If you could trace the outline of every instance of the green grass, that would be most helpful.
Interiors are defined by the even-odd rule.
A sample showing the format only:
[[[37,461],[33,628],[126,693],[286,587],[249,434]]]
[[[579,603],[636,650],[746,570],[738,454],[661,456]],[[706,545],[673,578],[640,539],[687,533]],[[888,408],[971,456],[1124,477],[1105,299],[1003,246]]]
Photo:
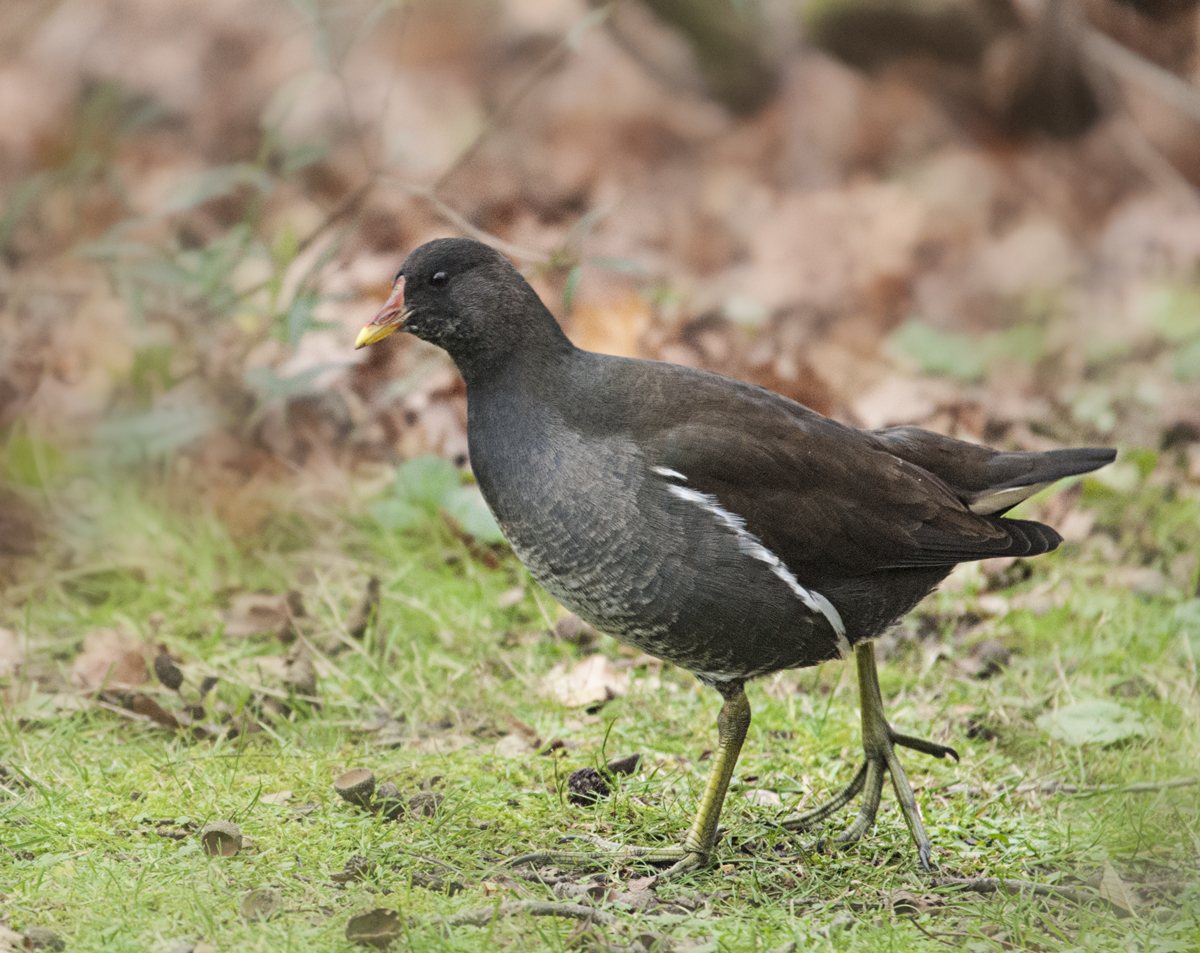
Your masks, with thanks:
[[[420,950],[575,949],[575,921],[514,916],[480,927],[439,930],[437,917],[510,900],[551,900],[551,888],[505,870],[503,860],[570,834],[596,834],[623,843],[674,843],[686,829],[704,781],[720,698],[679,670],[634,666],[631,692],[590,715],[547,699],[539,688],[550,667],[580,654],[544,631],[557,610],[510,554],[469,544],[437,520],[409,534],[384,532],[368,517],[305,513],[291,532],[239,546],[209,517],[173,515],[130,486],[95,484],[57,499],[62,545],[5,597],[0,624],[29,634],[28,676],[66,674],[84,636],[94,628],[123,627],[167,644],[194,686],[205,673],[221,678],[207,702],[209,720],[256,710],[255,688],[271,680],[254,663],[286,652],[274,639],[225,637],[221,611],[236,591],[301,589],[316,626],[310,636],[326,657],[316,708],[295,701],[290,717],[261,718],[260,733],[196,738],[94,706],[73,712],[45,693],[0,709],[0,761],[10,769],[0,796],[0,905],[12,928],[49,927],[74,950],[165,950],[202,940],[220,950],[349,950],[343,929],[352,913],[379,905],[398,909],[406,925],[399,946]],[[1002,592],[1018,608],[998,617],[979,612],[979,578],[930,598],[905,625],[880,669],[889,713],[899,730],[955,744],[963,756],[958,766],[904,753],[943,876],[987,876],[1093,887],[1106,861],[1139,895],[1139,917],[1120,917],[1104,903],[1076,906],[1055,898],[967,894],[929,885],[887,791],[877,827],[862,844],[829,854],[808,850],[812,840],[780,838],[768,824],[794,807],[814,804],[850,778],[858,757],[857,701],[852,673],[840,664],[777,675],[749,688],[755,719],[725,810],[717,867],[658,887],[658,898],[678,905],[642,913],[608,905],[630,929],[606,934],[616,944],[647,933],[685,950],[889,950],[1135,950],[1156,953],[1200,949],[1200,787],[1145,793],[1017,793],[1020,780],[1087,785],[1158,781],[1200,773],[1200,707],[1193,658],[1200,653],[1200,613],[1189,614],[1195,579],[1169,575],[1181,557],[1200,551],[1200,501],[1164,469],[1151,466],[1126,493],[1088,482],[1083,498],[1100,516],[1093,539],[1031,562],[1032,575]],[[1076,700],[1113,699],[1140,715],[1152,733],[1106,747],[1077,747],[1049,737],[1036,719]],[[331,783],[344,770],[364,765],[409,795],[426,783],[446,798],[436,815],[386,823],[339,800]],[[636,750],[642,767],[596,807],[575,807],[561,794],[570,771]],[[345,618],[370,573],[382,576],[384,596],[377,623],[361,645],[345,635]],[[251,841],[234,859],[207,858],[194,831],[212,820],[235,820]],[[1104,583],[1116,561],[1166,570],[1167,587],[1150,597]],[[1014,654],[1000,675],[980,681],[956,667],[985,638],[999,639]],[[280,890],[283,909],[267,922],[248,922],[239,911],[245,893],[264,884]],[[407,725],[407,742],[385,747],[370,729],[380,704]],[[523,726],[571,747],[542,756],[510,740]],[[367,879],[340,884],[330,880],[355,853],[376,863]],[[647,872],[617,868],[574,877],[621,884]],[[453,896],[420,886],[422,874],[463,883]],[[751,788],[775,791],[782,806],[753,806],[743,795]],[[624,665],[632,656],[607,637],[599,648]],[[498,597],[520,585],[526,597],[503,609]],[[905,891],[929,909],[892,908]],[[262,798],[290,790],[282,806]]]

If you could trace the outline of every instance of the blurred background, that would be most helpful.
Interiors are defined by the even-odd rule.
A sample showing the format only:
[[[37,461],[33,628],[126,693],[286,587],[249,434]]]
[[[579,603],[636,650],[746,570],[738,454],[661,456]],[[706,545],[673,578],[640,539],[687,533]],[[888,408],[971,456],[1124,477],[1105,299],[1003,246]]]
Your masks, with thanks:
[[[511,256],[582,347],[696,365],[757,382],[858,427],[914,423],[970,440],[1031,449],[1088,442],[1154,450],[1181,481],[1200,481],[1200,102],[1195,0],[623,0],[6,0],[0,18],[0,549],[9,581],[100,474],[132,474],[153,484],[170,506],[211,511],[237,539],[258,540],[280,512],[345,503],[390,479],[394,463],[431,453],[466,467],[464,388],[444,354],[401,334],[358,354],[352,338],[382,302],[399,263],[418,244],[441,235],[474,235]],[[1187,587],[1192,566],[1174,570]]]

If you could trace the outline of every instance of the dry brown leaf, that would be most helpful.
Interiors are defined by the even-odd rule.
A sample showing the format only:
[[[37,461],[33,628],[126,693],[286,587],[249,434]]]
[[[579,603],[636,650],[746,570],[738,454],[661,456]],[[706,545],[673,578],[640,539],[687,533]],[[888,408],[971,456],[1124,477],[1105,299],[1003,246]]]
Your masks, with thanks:
[[[96,690],[102,687],[111,688],[133,687],[148,682],[147,660],[153,656],[153,648],[133,634],[118,629],[95,629],[85,637],[83,650],[72,665],[71,680],[76,687],[85,690]]]
[[[237,639],[247,638],[260,633],[268,633],[277,637],[282,635],[287,629],[291,616],[286,596],[277,594],[243,593],[234,598],[230,607],[225,613],[225,626],[224,633],[227,637]]]
[[[165,728],[172,730],[178,730],[181,726],[175,715],[165,709],[156,701],[148,695],[141,693],[137,693],[131,699],[130,706],[133,711],[146,717]]]
[[[1132,888],[1122,880],[1110,862],[1106,860],[1104,864],[1099,890],[1100,896],[1109,903],[1133,916],[1137,916],[1137,903]]]
[[[564,663],[557,663],[543,680],[542,687],[543,693],[552,697],[568,707],[581,707],[607,701],[627,693],[630,677],[628,671],[619,671],[605,655],[596,653],[580,661],[568,671]]]
[[[280,806],[287,804],[293,796],[292,790],[282,790],[282,791],[261,795],[259,798],[259,803]]]

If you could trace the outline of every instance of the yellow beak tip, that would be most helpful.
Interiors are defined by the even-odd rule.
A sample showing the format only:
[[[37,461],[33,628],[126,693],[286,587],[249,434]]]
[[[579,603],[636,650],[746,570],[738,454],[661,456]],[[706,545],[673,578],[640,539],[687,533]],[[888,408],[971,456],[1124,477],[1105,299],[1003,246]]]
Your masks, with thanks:
[[[359,333],[354,344],[355,349],[359,349],[375,343],[387,337],[400,328],[398,324],[385,325],[368,324]]]

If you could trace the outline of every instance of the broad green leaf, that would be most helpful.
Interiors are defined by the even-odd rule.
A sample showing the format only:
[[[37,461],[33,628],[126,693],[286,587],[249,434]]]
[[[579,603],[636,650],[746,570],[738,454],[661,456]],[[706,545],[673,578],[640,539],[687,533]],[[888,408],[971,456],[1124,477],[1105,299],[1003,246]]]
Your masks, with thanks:
[[[489,544],[502,543],[505,539],[478,486],[469,485],[458,487],[447,494],[443,501],[443,507],[448,514],[455,519],[464,532],[480,542]]]
[[[426,509],[397,499],[387,499],[376,502],[371,508],[371,514],[384,530],[405,531],[417,529],[429,523],[430,515]]]
[[[424,456],[409,461],[399,467],[389,497],[376,503],[372,508],[372,514],[384,529],[411,530],[426,525],[443,513],[455,520],[463,531],[483,543],[500,543],[504,539],[477,486],[463,484],[463,476],[450,463],[437,456]]]
[[[438,508],[449,493],[461,485],[461,475],[448,461],[436,456],[423,456],[408,461],[398,468],[392,490],[396,498],[409,503],[432,509]]]
[[[939,330],[917,320],[911,320],[906,323],[891,336],[888,343],[918,361],[922,370],[928,373],[949,375],[964,380],[974,380],[983,376],[987,366],[987,357],[979,343],[966,335]]]
[[[1037,720],[1037,726],[1054,738],[1073,745],[1097,744],[1107,745],[1130,739],[1149,735],[1149,729],[1138,713],[1113,702],[1102,700],[1089,700],[1072,704],[1041,716]]]

